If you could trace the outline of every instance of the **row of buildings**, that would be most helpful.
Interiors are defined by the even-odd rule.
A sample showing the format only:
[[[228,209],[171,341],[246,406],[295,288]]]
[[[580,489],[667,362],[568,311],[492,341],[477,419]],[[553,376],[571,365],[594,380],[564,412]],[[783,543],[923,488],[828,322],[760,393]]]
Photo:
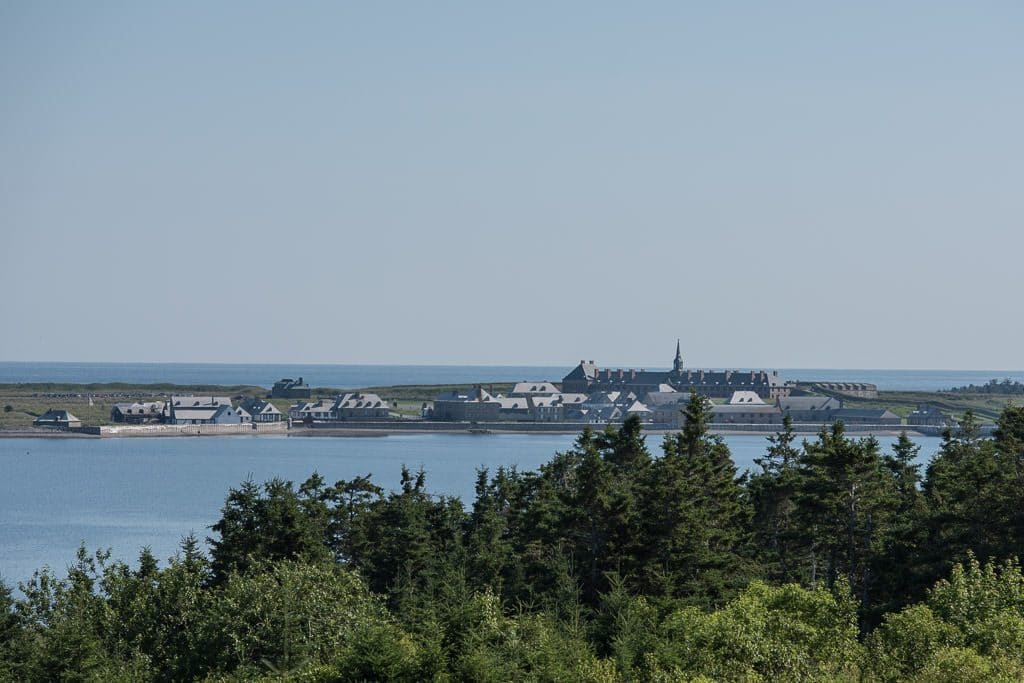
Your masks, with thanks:
[[[203,396],[193,396],[173,396],[167,401],[133,402],[123,402],[115,404],[111,411],[111,420],[116,423],[139,424],[152,424],[157,423],[182,425],[268,423],[281,421],[284,415],[269,401],[258,398],[243,398],[236,406],[229,397]]]
[[[323,398],[313,401],[297,403],[290,407],[288,415],[292,420],[307,423],[354,420],[358,421],[367,420],[372,421],[387,420],[390,416],[389,404],[377,394],[354,392],[328,398]]]
[[[683,409],[691,396],[664,383],[643,394],[628,390],[596,390],[589,393],[564,392],[551,382],[523,382],[515,385],[508,396],[493,395],[478,385],[465,392],[447,392],[439,396],[431,406],[423,406],[424,419],[458,422],[558,422],[596,424],[620,422],[635,415],[643,422],[667,428],[679,427]],[[781,424],[786,415],[796,424],[825,424],[841,420],[846,423],[894,426],[902,424],[901,417],[887,410],[846,408],[839,398],[824,396],[781,396],[767,403],[755,390],[733,391],[725,402],[713,402],[711,406],[712,423],[720,425],[761,424]]]
[[[307,423],[352,420],[386,420],[390,415],[388,404],[376,394],[364,393],[348,393],[338,396],[294,403],[289,409],[287,417],[269,400],[258,398],[244,398],[235,405],[228,397],[202,396],[173,396],[167,401],[117,403],[112,409],[111,418],[114,423],[144,424],[149,423],[178,424],[234,424],[279,422],[286,419]]]
[[[644,422],[671,428],[679,424],[681,410],[693,392],[713,400],[712,415],[716,424],[780,424],[787,414],[796,423],[826,423],[841,420],[850,423],[897,426],[902,420],[891,411],[844,408],[840,396],[868,397],[877,388],[868,384],[847,384],[822,387],[822,395],[810,393],[781,378],[777,371],[751,370],[692,370],[684,367],[680,344],[678,340],[671,370],[658,371],[600,368],[592,361],[582,361],[557,384],[549,381],[519,382],[506,396],[489,392],[478,385],[467,391],[449,391],[437,397],[431,406],[423,405],[422,415],[425,419],[464,422],[566,422],[596,424],[621,421],[634,414]]]

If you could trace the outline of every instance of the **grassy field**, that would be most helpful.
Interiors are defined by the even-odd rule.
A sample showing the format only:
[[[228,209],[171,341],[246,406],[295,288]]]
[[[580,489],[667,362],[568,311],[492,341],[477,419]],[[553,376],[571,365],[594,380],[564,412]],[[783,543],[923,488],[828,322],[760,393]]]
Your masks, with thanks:
[[[929,403],[935,405],[947,414],[960,419],[967,410],[972,410],[981,422],[994,422],[1007,404],[1013,402],[1014,397],[1005,395],[967,394],[958,394],[946,392],[903,392],[879,391],[879,397],[875,399],[864,399],[841,396],[836,396],[844,401],[845,408],[887,409],[904,418],[920,404]],[[1016,405],[1021,403],[1020,397],[1017,397]]]
[[[251,396],[265,396],[267,392],[263,388],[251,386],[174,385],[168,384],[140,385],[116,384],[0,384],[0,429],[30,428],[34,418],[50,409],[66,409],[87,425],[101,425],[110,423],[110,411],[117,402],[162,400],[171,395],[209,395],[228,396],[235,399]]]

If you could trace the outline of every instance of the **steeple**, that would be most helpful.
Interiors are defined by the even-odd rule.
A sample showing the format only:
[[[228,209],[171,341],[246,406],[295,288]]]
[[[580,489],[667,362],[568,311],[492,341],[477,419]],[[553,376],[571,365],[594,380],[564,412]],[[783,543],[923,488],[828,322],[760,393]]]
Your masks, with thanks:
[[[681,346],[680,341],[681,340],[677,339],[677,347],[675,357],[673,363],[673,372],[676,374],[681,374],[683,370],[683,361],[681,353]]]

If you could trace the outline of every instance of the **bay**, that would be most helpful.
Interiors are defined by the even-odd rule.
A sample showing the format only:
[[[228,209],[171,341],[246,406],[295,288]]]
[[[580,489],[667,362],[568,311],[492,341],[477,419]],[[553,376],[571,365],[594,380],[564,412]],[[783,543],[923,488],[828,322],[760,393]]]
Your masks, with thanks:
[[[557,451],[569,449],[576,436],[540,434],[473,435],[465,434],[411,434],[376,437],[293,437],[259,436],[92,439],[0,439],[0,578],[12,586],[30,577],[34,570],[48,564],[62,575],[80,543],[88,549],[111,548],[114,557],[133,562],[141,548],[147,545],[161,562],[175,553],[181,538],[190,532],[204,540],[217,518],[228,489],[250,478],[259,483],[277,477],[300,483],[316,470],[330,483],[371,473],[376,484],[389,489],[397,488],[402,466],[425,470],[427,490],[436,495],[459,496],[467,507],[472,505],[477,468],[507,466],[534,471]],[[764,451],[767,440],[761,435],[724,436],[740,469],[749,469]],[[939,448],[939,437],[915,437],[921,446],[920,461],[927,462]],[[661,436],[646,437],[652,453],[658,453]],[[889,450],[894,437],[878,437],[883,449]]]

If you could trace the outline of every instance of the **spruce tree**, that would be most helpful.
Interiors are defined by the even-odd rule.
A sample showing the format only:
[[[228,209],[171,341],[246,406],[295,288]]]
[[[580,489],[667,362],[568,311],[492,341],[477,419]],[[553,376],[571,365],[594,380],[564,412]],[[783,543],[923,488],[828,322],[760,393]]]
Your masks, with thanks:
[[[783,427],[781,431],[768,437],[769,445],[765,456],[754,460],[762,471],[752,475],[747,486],[753,510],[753,533],[760,560],[768,576],[781,583],[799,580],[799,571],[796,565],[797,539],[796,508],[795,494],[798,483],[797,459],[800,452],[793,444],[796,437],[789,414],[783,417]]]

